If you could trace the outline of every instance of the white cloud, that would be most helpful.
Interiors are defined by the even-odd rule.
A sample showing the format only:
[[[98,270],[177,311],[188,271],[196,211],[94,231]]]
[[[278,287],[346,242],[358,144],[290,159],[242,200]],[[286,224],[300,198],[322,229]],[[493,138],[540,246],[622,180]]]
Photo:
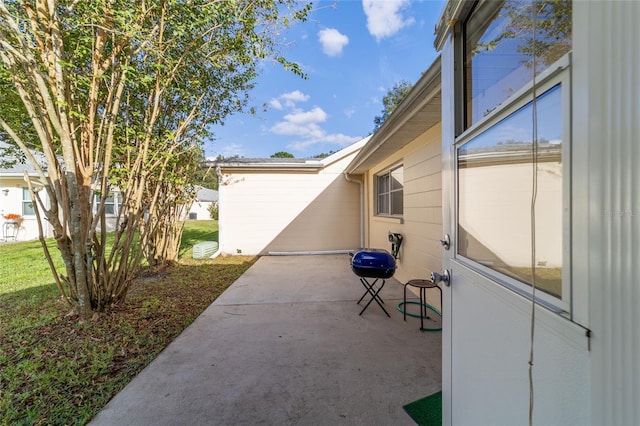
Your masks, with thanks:
[[[350,42],[347,36],[342,34],[337,30],[332,28],[328,28],[322,30],[318,32],[318,38],[322,46],[322,49],[325,54],[329,56],[338,56],[342,54],[343,48]]]
[[[354,107],[348,107],[343,110],[344,114],[349,118],[351,118],[354,113],[356,112],[356,108]]]
[[[278,110],[282,110],[284,107],[289,108],[294,108],[297,102],[305,102],[311,97],[297,90],[291,92],[285,93],[276,98],[274,98],[269,101],[269,105]]]
[[[272,132],[279,135],[291,136],[312,137],[317,137],[322,136],[323,132],[317,124],[313,123],[302,124],[284,121],[275,124],[271,129]]]
[[[282,104],[278,99],[274,98],[269,102],[269,105],[275,109],[280,110],[283,108]]]
[[[298,110],[284,116],[284,120],[277,123],[269,130],[272,132],[281,135],[311,137],[319,137],[324,133],[319,126],[318,124],[327,120],[327,114],[321,108],[316,107],[308,111],[302,111]]]
[[[231,144],[220,148],[222,149],[219,150],[219,154],[223,156],[224,157],[230,157],[238,155],[239,156],[244,156],[244,147],[240,144]]]
[[[307,101],[310,97],[310,96],[303,93],[298,90],[294,90],[296,91],[289,92],[281,95],[280,98],[286,101],[297,102],[303,102]]]
[[[361,137],[354,137],[342,134],[341,132],[336,134],[324,134],[318,137],[304,139],[290,143],[287,147],[288,148],[295,151],[307,151],[309,147],[320,144],[332,144],[337,145],[341,148],[345,147],[363,138]]]
[[[414,23],[415,19],[412,17],[405,18],[402,14],[403,9],[409,5],[410,0],[363,0],[363,8],[367,18],[367,28],[371,35],[375,37],[377,41],[390,36],[396,33],[401,29]]]
[[[324,122],[327,118],[327,114],[322,108],[316,107],[311,110],[305,112],[303,111],[296,111],[290,114],[284,116],[285,120],[295,123],[313,123]]]
[[[356,137],[345,135],[341,133],[333,134],[326,135],[322,142],[332,143],[337,144],[343,147],[351,144],[357,141],[363,139],[360,136]]]
[[[269,132],[281,136],[291,137],[296,139],[286,147],[292,151],[305,152],[310,147],[318,144],[331,145],[336,145],[340,148],[347,146],[362,138],[359,136],[355,137],[342,134],[343,133],[329,133],[321,127],[328,120],[329,116],[322,108],[317,106],[307,110],[295,107],[295,102],[300,102],[307,101],[310,97],[297,90],[279,96],[277,100],[283,108],[287,108],[289,112],[283,116],[281,120],[266,130]],[[333,149],[330,147],[322,147],[323,151]],[[350,111],[345,113],[349,115]]]

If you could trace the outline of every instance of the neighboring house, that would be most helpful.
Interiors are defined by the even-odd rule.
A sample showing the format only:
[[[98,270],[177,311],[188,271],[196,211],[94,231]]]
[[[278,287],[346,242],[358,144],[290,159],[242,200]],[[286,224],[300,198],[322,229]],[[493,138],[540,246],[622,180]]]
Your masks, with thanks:
[[[118,222],[118,217],[122,208],[123,201],[123,197],[118,188],[113,188],[109,193],[105,202],[105,227],[108,232],[112,232],[116,230],[116,226]],[[93,201],[93,205],[92,209],[94,214],[97,212],[100,200],[96,196]],[[100,225],[98,225],[98,229],[100,229]]]
[[[556,16],[546,16],[536,35],[541,55],[534,64],[521,54],[534,50],[528,18],[518,19],[534,2],[480,2],[448,0],[436,30],[436,45],[441,54],[385,123],[363,146],[358,146],[332,170],[335,193],[327,202],[319,196],[324,167],[314,163],[222,165],[220,229],[224,252],[268,253],[278,251],[321,251],[365,246],[389,249],[388,232],[403,234],[396,276],[401,282],[447,269],[452,278],[443,287],[443,424],[529,424],[529,401],[533,401],[532,424],[640,425],[640,317],[639,313],[640,191],[638,98],[640,2],[556,2]],[[539,1],[537,10],[545,15],[551,8]],[[437,295],[430,295],[432,304],[438,305]],[[534,79],[531,72],[535,65],[539,72]]]
[[[210,209],[212,205],[217,205],[218,201],[218,191],[209,188],[199,187],[197,193],[197,198],[193,203],[188,213],[187,219],[192,220],[210,220],[211,216]]]
[[[39,231],[32,200],[25,178],[25,170],[35,189],[42,188],[39,177],[35,169],[28,161],[23,164],[5,150],[8,145],[0,141],[0,155],[2,159],[0,166],[0,240],[33,240],[39,238]],[[108,232],[115,229],[118,213],[122,205],[122,196],[118,190],[113,190],[109,195],[105,203],[106,225]],[[44,237],[53,237],[53,227],[43,218],[42,224]],[[32,152],[36,159],[46,171],[46,160],[40,152]],[[39,193],[47,207],[50,201],[46,191],[40,189]],[[12,224],[16,221],[4,219],[8,215],[18,215],[21,217],[16,226]],[[93,211],[97,211],[97,201],[94,201]]]
[[[344,174],[345,168],[368,139],[364,139],[324,159],[271,158],[267,159],[236,159],[229,162],[218,164],[219,182],[219,213],[220,251],[224,253],[265,254],[280,252],[322,252],[349,251],[361,246],[360,184],[349,180]]]
[[[41,187],[35,168],[30,164],[23,164],[13,160],[17,159],[4,150],[9,146],[5,143],[0,141],[0,155],[3,163],[13,163],[10,165],[0,166],[0,240],[30,240],[39,238],[38,226],[32,200],[25,177],[25,171],[35,188]],[[53,235],[51,226],[46,221],[43,225],[44,234],[48,237]],[[47,166],[44,158],[40,153],[33,153],[42,166]],[[17,215],[21,217],[14,226],[15,221],[4,219],[8,215]],[[47,206],[49,201],[45,190],[38,192]]]

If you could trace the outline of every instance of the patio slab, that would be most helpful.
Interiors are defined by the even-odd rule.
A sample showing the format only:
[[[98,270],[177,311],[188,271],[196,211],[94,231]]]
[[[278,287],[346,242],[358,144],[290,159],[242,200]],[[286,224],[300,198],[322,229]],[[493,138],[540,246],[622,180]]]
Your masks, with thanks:
[[[374,301],[361,317],[361,307],[355,304],[365,290],[350,269],[348,255],[262,257],[104,408],[90,424],[97,425],[235,425],[256,424],[279,425],[415,425],[401,406],[441,389],[441,332],[424,333],[418,330],[419,320],[414,318],[404,322],[396,307],[402,296],[402,286],[394,279],[389,280],[381,293],[391,317],[387,317]]]

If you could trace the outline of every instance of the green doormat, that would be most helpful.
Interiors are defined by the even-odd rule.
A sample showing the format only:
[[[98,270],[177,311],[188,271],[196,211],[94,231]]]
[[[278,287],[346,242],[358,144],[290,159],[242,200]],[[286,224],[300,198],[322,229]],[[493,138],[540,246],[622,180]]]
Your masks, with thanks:
[[[405,405],[403,408],[408,415],[420,426],[440,426],[442,423],[442,392],[440,391],[433,394]]]

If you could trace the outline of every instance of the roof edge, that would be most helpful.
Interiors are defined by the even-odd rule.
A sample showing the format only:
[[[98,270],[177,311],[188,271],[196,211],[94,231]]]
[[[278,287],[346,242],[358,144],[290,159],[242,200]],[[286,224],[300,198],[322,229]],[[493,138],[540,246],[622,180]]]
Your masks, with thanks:
[[[285,159],[279,162],[268,158],[269,162],[264,161],[268,159],[239,159],[238,161],[218,162],[207,162],[211,165],[216,165],[222,169],[232,169],[235,171],[239,171],[243,170],[248,171],[269,170],[288,171],[298,171],[307,172],[318,171],[358,151],[364,146],[371,136],[368,136],[322,159]]]

